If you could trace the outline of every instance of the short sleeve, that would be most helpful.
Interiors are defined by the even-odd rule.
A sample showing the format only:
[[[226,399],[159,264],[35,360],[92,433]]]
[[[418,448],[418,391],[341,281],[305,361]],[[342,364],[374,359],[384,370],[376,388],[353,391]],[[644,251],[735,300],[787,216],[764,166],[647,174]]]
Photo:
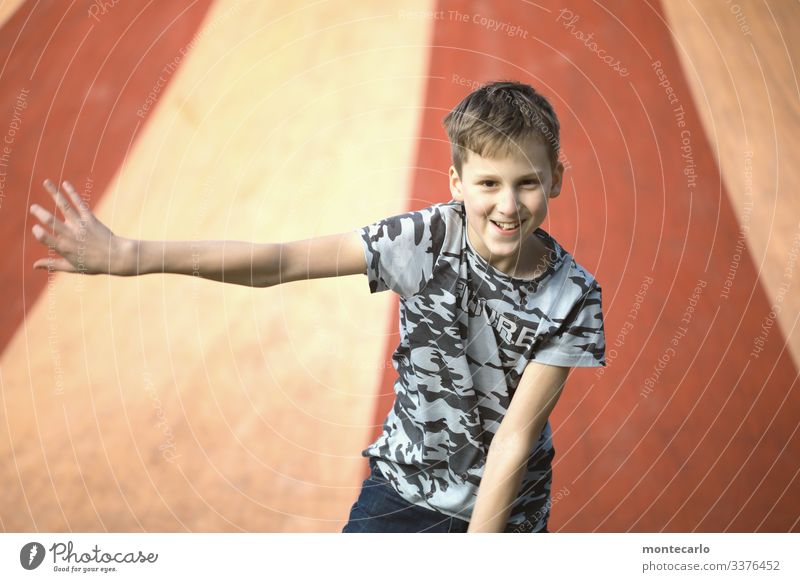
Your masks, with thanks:
[[[421,210],[413,211],[386,218],[358,229],[365,254],[370,293],[374,293],[389,290],[394,291],[403,297],[410,297],[420,292],[431,278],[443,245],[445,232],[445,224],[439,204]]]
[[[605,355],[605,339],[602,309],[602,288],[595,280],[588,290],[573,306],[555,333],[549,337],[542,339],[542,343],[532,356],[533,360],[546,364],[570,367],[591,367],[606,366]]]

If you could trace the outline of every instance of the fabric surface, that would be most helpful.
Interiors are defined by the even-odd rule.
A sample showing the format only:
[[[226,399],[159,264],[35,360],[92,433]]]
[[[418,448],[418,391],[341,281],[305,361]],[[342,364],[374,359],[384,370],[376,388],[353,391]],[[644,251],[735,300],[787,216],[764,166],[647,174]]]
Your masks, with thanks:
[[[342,529],[342,533],[467,533],[469,526],[469,522],[462,520],[410,503],[398,495],[384,475],[377,469],[374,457],[370,457],[370,475],[364,481],[358,498],[351,508],[348,521]],[[549,533],[546,529],[534,532],[529,528],[510,526],[505,529],[505,533]]]
[[[605,345],[600,284],[541,227],[534,232],[549,248],[548,268],[536,278],[516,279],[496,269],[473,249],[467,235],[463,202],[454,200],[383,219],[359,229],[367,265],[367,274],[371,293],[392,290],[400,296],[400,341],[391,358],[398,377],[394,385],[395,399],[377,440],[361,452],[363,456],[372,457],[395,491],[407,501],[469,522],[489,446],[505,414],[528,361],[560,366],[578,367],[605,366]],[[555,454],[549,420],[531,451],[520,493],[510,512],[509,524],[520,524],[536,531],[545,529],[550,510],[551,463]]]

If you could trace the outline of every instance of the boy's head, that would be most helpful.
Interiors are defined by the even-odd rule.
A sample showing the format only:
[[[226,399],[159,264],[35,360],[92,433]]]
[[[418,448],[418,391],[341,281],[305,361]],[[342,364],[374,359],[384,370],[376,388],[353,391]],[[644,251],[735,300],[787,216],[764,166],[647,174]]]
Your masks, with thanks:
[[[519,150],[519,143],[538,138],[545,144],[552,171],[557,168],[560,144],[559,140],[560,124],[550,102],[529,85],[513,81],[496,81],[482,86],[468,95],[450,112],[445,116],[443,122],[450,142],[453,165],[460,176],[469,151],[488,158],[503,157],[513,150]]]
[[[536,273],[545,248],[532,234],[546,218],[549,198],[556,197],[560,191],[564,167],[558,160],[559,146],[559,123],[549,102],[528,85],[510,81],[500,81],[483,86],[469,95],[443,119],[451,143],[453,164],[450,168],[450,187],[453,198],[464,202],[470,242],[485,260],[503,272],[526,279]]]

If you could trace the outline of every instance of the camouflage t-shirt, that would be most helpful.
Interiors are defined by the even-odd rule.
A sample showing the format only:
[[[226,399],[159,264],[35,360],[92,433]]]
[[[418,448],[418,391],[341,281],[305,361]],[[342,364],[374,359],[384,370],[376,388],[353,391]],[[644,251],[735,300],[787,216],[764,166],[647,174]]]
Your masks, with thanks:
[[[399,324],[400,341],[391,359],[398,374],[394,387],[396,397],[379,438],[361,453],[375,458],[377,466],[400,496],[413,503],[469,522],[490,443],[502,421],[528,360],[568,367],[606,366],[600,284],[541,227],[534,232],[549,248],[548,269],[536,278],[516,279],[496,269],[476,252],[467,236],[463,202],[453,200],[419,210],[393,216],[358,229],[365,253],[370,293],[392,290],[400,296]],[[525,524],[532,532],[545,528],[550,513],[551,462],[555,454],[549,420],[531,452],[522,486],[509,517],[509,524]]]

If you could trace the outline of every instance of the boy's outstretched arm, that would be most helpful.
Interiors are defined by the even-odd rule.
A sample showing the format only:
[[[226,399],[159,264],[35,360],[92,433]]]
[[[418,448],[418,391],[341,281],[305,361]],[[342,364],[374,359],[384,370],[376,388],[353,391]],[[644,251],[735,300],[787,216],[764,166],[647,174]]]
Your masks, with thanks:
[[[526,366],[508,410],[491,443],[467,533],[504,531],[513,505],[519,493],[530,454],[560,396],[570,368],[542,364],[531,360]]]
[[[36,260],[33,268],[48,268],[59,271],[132,276],[153,273],[169,273],[190,275],[223,282],[256,287],[267,287],[296,280],[366,273],[366,262],[359,235],[355,230],[348,232],[286,243],[256,243],[233,241],[142,241],[119,237],[98,220],[68,182],[63,183],[64,196],[48,179],[43,183],[64,216],[63,222],[35,203],[29,210],[41,223],[33,227],[33,234],[39,241],[55,250],[60,257]]]

